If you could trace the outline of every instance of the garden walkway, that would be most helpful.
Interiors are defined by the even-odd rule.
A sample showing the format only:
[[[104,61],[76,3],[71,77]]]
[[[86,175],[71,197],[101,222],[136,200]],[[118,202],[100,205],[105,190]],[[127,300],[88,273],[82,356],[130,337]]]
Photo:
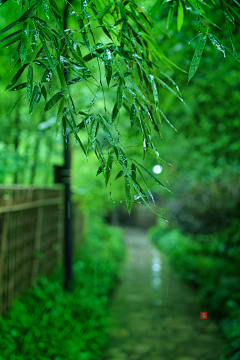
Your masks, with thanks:
[[[129,255],[121,276],[122,281],[117,290],[112,302],[110,313],[110,324],[109,333],[110,343],[104,360],[208,360],[215,360],[219,358],[222,341],[215,324],[211,319],[210,312],[207,320],[200,320],[200,311],[208,311],[201,308],[194,292],[186,285],[178,279],[177,275],[167,263],[166,259],[149,241],[144,230],[133,228],[124,228],[125,234],[125,241]]]

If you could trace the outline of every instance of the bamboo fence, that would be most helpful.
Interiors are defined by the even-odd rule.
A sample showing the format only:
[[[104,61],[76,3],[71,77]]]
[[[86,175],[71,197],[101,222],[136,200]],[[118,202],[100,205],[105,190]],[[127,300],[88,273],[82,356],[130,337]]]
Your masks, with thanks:
[[[63,217],[64,193],[62,189],[53,189],[25,188],[18,186],[0,187],[0,318],[13,304],[14,299],[24,292],[33,285],[38,275],[49,275],[54,269],[58,263],[62,261],[63,253]],[[82,217],[77,203],[73,204],[73,218],[75,219],[73,225],[73,232],[77,241],[74,243],[74,247],[78,246],[81,241],[82,225]]]

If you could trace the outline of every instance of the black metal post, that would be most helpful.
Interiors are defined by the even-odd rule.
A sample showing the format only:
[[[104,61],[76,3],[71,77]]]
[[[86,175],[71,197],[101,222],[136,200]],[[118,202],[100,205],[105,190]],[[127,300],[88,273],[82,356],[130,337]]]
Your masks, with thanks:
[[[67,145],[64,140],[64,153],[65,163],[64,167],[65,173],[65,182],[64,180],[65,190],[64,219],[64,260],[65,274],[64,287],[67,291],[71,291],[73,288],[73,283],[72,260],[72,239],[71,204],[71,189],[70,184],[71,186],[70,179],[71,160],[70,145],[70,139],[68,134],[67,139]],[[67,15],[69,3],[67,2],[64,10],[63,19],[63,26],[65,30],[67,27]],[[66,73],[64,70],[64,74],[66,78]]]

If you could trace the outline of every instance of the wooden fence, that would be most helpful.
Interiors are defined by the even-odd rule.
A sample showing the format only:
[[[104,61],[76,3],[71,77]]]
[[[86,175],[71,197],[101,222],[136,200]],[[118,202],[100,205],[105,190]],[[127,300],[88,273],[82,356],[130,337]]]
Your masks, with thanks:
[[[62,189],[51,189],[25,188],[17,186],[11,187],[0,187],[0,316],[2,316],[13,303],[14,299],[33,285],[35,280],[38,275],[49,275],[60,261],[62,261],[63,249],[63,216],[64,194]],[[80,213],[79,206],[75,203],[73,206],[73,218],[75,219],[73,225],[73,234],[75,239],[74,248],[81,241],[82,227],[82,217]]]

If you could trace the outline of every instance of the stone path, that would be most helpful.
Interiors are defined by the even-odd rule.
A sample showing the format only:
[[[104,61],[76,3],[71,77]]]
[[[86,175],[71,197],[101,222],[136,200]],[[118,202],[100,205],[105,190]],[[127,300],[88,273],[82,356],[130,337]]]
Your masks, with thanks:
[[[122,281],[117,290],[112,303],[110,312],[109,347],[103,360],[214,360],[219,359],[222,341],[215,324],[211,319],[210,312],[207,320],[200,320],[200,311],[208,311],[201,308],[194,293],[190,288],[178,279],[177,275],[168,264],[165,257],[151,244],[143,230],[132,228],[125,228],[125,240],[129,255],[121,276]]]

